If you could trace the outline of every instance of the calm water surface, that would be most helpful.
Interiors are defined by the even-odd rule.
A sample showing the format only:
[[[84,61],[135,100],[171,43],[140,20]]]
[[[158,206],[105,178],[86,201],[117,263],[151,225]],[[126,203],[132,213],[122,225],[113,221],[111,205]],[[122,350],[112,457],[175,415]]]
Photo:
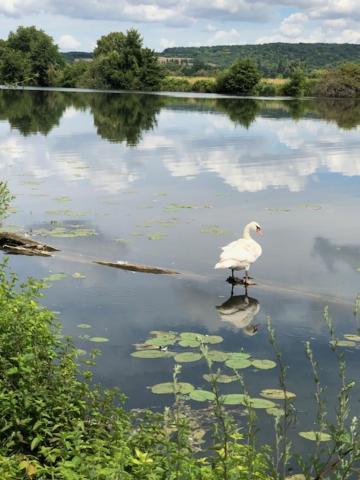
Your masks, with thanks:
[[[225,341],[217,347],[228,351],[246,351],[259,358],[274,358],[266,330],[266,317],[271,316],[285,361],[288,365],[289,389],[297,394],[299,421],[293,431],[313,429],[314,389],[303,343],[310,340],[321,370],[321,375],[332,412],[337,385],[336,361],[329,347],[329,335],[321,313],[327,304],[339,335],[358,332],[359,324],[353,313],[353,303],[360,289],[360,172],[359,145],[360,106],[354,101],[297,101],[225,99],[126,94],[0,91],[0,177],[7,180],[15,196],[15,210],[6,221],[7,228],[24,231],[61,249],[63,258],[11,257],[10,266],[23,278],[29,275],[41,278],[53,273],[64,273],[68,276],[47,290],[43,302],[60,316],[65,334],[72,335],[78,347],[88,350],[96,346],[103,351],[96,368],[96,380],[107,386],[119,386],[128,396],[128,407],[159,407],[172,399],[152,394],[147,386],[170,380],[173,360],[143,360],[130,357],[134,343],[145,340],[151,330],[193,331],[221,335]],[[263,254],[251,271],[260,283],[248,291],[255,316],[219,315],[217,307],[228,299],[231,289],[225,281],[228,272],[212,270],[221,246],[241,236],[243,225],[254,219],[264,227]],[[132,261],[174,268],[190,273],[180,277],[156,276],[115,270],[90,264],[93,258]],[[265,371],[243,370],[249,392],[256,397],[263,388],[277,388],[277,369]],[[95,236],[74,238],[42,237],[37,234],[60,226],[70,229],[76,226],[96,232]],[[204,387],[204,363],[183,365],[182,379]],[[344,348],[350,378],[359,379],[360,349]],[[266,441],[272,442],[268,427],[273,420],[263,412],[259,413]],[[94,344],[80,336],[85,334],[109,338],[108,343]],[[244,306],[243,290],[237,287],[233,302]],[[247,336],[245,328],[248,322],[258,327],[257,335]],[[237,392],[238,385],[224,385],[224,392]],[[83,322],[92,325],[86,332],[76,327]],[[87,278],[72,279],[74,271]]]

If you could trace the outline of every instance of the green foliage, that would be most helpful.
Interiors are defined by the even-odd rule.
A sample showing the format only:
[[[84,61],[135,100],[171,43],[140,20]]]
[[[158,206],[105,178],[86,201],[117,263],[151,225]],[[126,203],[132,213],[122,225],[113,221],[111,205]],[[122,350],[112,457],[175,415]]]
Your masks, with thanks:
[[[360,62],[360,45],[356,44],[305,43],[270,43],[259,45],[236,45],[193,47],[177,47],[165,49],[161,55],[174,58],[179,57],[186,57],[194,65],[202,65],[210,75],[216,69],[228,68],[237,58],[252,58],[263,76],[271,78],[281,76],[287,79],[294,65],[301,65],[307,74],[315,69],[326,68],[345,62]],[[180,69],[183,75],[193,75],[196,73],[187,73],[187,68],[184,64]],[[178,63],[173,62],[174,67],[180,68]],[[166,68],[172,66],[166,63]]]
[[[143,41],[140,35],[135,29],[131,29],[125,34],[121,32],[113,32],[100,38],[94,51],[94,60],[90,63],[88,82],[90,87],[113,89],[140,90],[155,90],[159,88],[163,73],[162,69],[155,54],[152,50],[143,47]]]
[[[0,81],[4,83],[22,83],[26,85],[49,86],[53,84],[56,73],[64,64],[63,58],[59,52],[57,46],[53,43],[53,39],[44,32],[33,27],[20,27],[14,32],[10,32],[7,40],[0,49]]]
[[[10,205],[11,201],[14,197],[11,194],[8,187],[7,183],[3,181],[0,181],[0,224],[1,226],[1,221],[6,215],[8,209]]]
[[[68,88],[77,88],[82,86],[87,82],[86,78],[89,67],[89,62],[83,61],[79,61],[75,62],[66,64],[64,68],[61,72],[57,81],[57,86]]]
[[[289,81],[285,84],[283,88],[283,92],[286,96],[299,97],[303,96],[305,91],[306,79],[305,73],[302,68],[296,66],[291,72]]]
[[[321,75],[317,86],[316,93],[318,96],[327,97],[360,97],[360,64],[347,63],[335,68],[331,69],[325,72]]]
[[[162,91],[166,91],[170,92],[172,91],[185,92],[190,92],[192,87],[190,82],[185,78],[179,78],[165,77],[161,82],[160,88]]]
[[[250,59],[246,59],[244,60],[238,60],[229,68],[223,72],[217,77],[216,86],[216,90],[220,93],[239,95],[246,95],[251,94],[260,80],[260,74],[254,62]]]

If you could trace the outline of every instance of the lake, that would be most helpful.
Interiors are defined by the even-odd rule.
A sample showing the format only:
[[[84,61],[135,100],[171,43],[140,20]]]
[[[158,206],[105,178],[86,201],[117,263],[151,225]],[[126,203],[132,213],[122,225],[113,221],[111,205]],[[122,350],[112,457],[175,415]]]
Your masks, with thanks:
[[[11,256],[10,267],[21,277],[48,278],[43,303],[58,314],[65,335],[71,335],[80,350],[101,349],[95,370],[95,380],[106,386],[118,386],[128,397],[127,408],[160,407],[171,403],[171,395],[155,395],[148,387],[172,379],[173,358],[145,359],[131,357],[135,344],[145,341],[153,330],[198,333],[221,336],[224,341],[211,347],[228,352],[247,351],[252,358],[274,360],[275,356],[268,339],[267,318],[271,319],[288,372],[288,389],[295,393],[298,419],[291,432],[302,450],[308,443],[297,436],[298,431],[315,429],[314,385],[304,343],[310,340],[329,404],[328,410],[333,417],[338,385],[337,361],[329,345],[330,336],[322,313],[327,305],[339,340],[346,334],[359,334],[360,323],[352,308],[360,289],[360,168],[359,149],[360,101],[351,100],[260,100],[202,96],[148,95],[144,94],[1,90],[0,95],[0,179],[7,180],[16,200],[3,228],[32,234],[33,238],[56,246],[62,251],[53,258]],[[264,253],[250,270],[258,285],[249,288],[247,299],[243,287],[237,286],[232,300],[227,271],[213,270],[222,246],[240,237],[245,224],[255,219],[265,231],[260,241]],[[257,397],[263,388],[278,388],[278,368],[263,370],[251,366],[240,371],[251,395]],[[127,272],[93,264],[94,259],[135,262],[177,269],[185,274],[172,276]],[[181,380],[209,389],[202,375],[207,372],[203,361],[182,364]],[[360,341],[338,349],[345,354],[349,378],[359,380]],[[263,410],[257,410],[264,440],[273,443],[272,417]],[[221,386],[224,393],[239,392],[239,385],[232,383]],[[230,375],[232,371],[222,363],[215,363]],[[169,350],[192,350],[170,345]],[[357,405],[359,390],[355,392],[353,405]]]

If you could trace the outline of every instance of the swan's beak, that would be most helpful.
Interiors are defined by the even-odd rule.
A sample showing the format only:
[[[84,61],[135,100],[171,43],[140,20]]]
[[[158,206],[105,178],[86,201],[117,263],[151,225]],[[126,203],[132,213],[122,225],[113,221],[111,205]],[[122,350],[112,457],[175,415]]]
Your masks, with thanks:
[[[263,230],[261,228],[257,227],[256,230],[256,234],[262,236],[263,236]]]

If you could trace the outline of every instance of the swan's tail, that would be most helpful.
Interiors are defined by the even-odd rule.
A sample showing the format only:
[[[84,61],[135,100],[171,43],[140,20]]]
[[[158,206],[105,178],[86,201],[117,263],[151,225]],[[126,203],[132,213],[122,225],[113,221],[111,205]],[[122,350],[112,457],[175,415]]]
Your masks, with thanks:
[[[233,264],[234,264],[233,260],[229,259],[231,260],[221,260],[217,263],[216,263],[214,267],[215,269],[219,269],[232,268]]]

